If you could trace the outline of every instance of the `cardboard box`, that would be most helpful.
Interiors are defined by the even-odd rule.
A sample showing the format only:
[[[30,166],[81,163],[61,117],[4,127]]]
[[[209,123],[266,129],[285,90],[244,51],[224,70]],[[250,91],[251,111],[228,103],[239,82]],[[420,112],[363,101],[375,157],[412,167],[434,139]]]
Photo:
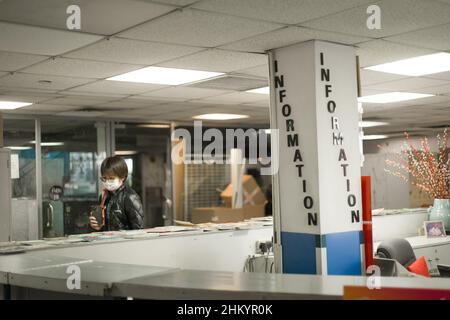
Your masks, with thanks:
[[[243,195],[244,197],[243,202],[244,206],[252,206],[265,205],[267,201],[266,197],[254,178],[250,175],[244,175],[243,180]],[[223,201],[226,207],[232,207],[232,199],[233,189],[230,183],[221,194],[221,198]]]
[[[255,206],[245,206],[242,208],[218,207],[213,207],[195,208],[192,210],[191,219],[194,224],[211,222],[216,223],[239,222],[252,218],[257,217],[261,217],[265,216],[265,205],[257,205]]]

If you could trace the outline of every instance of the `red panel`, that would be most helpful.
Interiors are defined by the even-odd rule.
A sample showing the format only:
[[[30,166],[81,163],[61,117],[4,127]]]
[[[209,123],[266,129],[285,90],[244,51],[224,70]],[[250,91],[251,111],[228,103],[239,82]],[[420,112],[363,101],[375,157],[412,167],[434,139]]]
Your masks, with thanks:
[[[371,196],[371,176],[362,176],[361,179],[362,201],[363,221],[363,226],[365,259],[366,267],[373,265],[373,247],[372,224],[372,219]]]

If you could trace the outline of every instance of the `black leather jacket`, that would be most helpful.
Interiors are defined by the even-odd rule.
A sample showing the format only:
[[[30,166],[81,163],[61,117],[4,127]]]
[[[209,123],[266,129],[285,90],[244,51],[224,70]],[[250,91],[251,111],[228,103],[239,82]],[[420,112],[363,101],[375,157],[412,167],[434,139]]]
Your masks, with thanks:
[[[106,231],[129,230],[140,229],[144,228],[144,214],[141,200],[138,194],[130,187],[123,185],[114,192],[107,192],[107,197],[105,202],[106,212],[105,226],[99,231]]]

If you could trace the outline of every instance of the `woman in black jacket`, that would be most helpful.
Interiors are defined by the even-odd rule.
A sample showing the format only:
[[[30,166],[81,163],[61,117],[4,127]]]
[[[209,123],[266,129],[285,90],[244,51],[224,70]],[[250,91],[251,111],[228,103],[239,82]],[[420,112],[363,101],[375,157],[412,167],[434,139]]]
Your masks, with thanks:
[[[101,180],[103,184],[103,190],[100,199],[100,206],[102,221],[97,221],[97,218],[91,215],[90,218],[90,227],[96,231],[105,231],[128,230],[141,229],[144,227],[143,218],[143,210],[141,201],[139,195],[131,188],[125,185],[128,174],[128,168],[126,162],[119,156],[105,158],[101,165]]]

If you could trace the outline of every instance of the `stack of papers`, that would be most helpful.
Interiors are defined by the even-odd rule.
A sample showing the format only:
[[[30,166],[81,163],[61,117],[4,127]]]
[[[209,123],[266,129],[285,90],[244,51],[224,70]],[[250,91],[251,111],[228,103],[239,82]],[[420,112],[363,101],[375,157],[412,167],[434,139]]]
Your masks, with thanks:
[[[149,229],[143,229],[148,231],[146,232],[157,233],[168,233],[173,232],[190,231],[194,231],[199,229],[197,228],[186,226],[164,226],[162,227],[157,227]]]

